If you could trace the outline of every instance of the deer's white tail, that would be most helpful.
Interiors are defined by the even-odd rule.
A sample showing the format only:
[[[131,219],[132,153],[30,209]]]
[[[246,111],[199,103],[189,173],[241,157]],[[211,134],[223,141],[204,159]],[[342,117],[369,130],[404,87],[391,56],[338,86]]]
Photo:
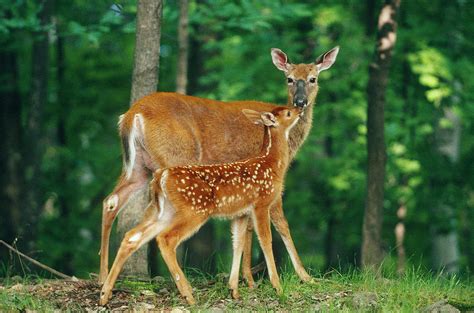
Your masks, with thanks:
[[[124,170],[126,174],[126,179],[130,179],[136,162],[138,145],[143,147],[145,132],[145,124],[144,119],[142,114],[135,114],[132,121],[131,125],[128,125],[123,115],[119,119],[119,127],[122,141],[123,153],[124,156],[123,161]]]

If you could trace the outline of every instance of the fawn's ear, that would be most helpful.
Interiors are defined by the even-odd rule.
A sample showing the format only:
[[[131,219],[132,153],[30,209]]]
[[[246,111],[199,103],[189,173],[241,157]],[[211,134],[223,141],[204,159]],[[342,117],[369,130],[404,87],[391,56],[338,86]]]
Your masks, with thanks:
[[[286,72],[288,71],[289,64],[287,55],[284,52],[277,48],[272,48],[271,51],[272,60],[275,66],[280,70]]]
[[[260,114],[261,121],[264,125],[269,127],[272,126],[277,126],[278,123],[277,122],[275,117],[272,113],[268,112],[264,112]]]
[[[334,63],[338,54],[339,50],[339,46],[336,46],[336,47],[321,55],[316,59],[315,63],[318,69],[318,72],[320,72],[330,68]]]
[[[247,109],[243,109],[242,112],[252,123],[257,124],[263,124],[262,121],[261,116],[261,112],[258,112],[253,110]]]

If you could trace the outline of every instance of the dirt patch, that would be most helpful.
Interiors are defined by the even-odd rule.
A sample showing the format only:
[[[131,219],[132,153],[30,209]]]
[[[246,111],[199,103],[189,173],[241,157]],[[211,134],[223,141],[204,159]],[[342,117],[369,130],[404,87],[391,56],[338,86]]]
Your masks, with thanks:
[[[173,306],[171,298],[172,294],[168,292],[158,294],[151,290],[134,291],[125,289],[115,288],[112,297],[106,306],[99,306],[99,300],[100,288],[99,284],[93,281],[83,280],[74,281],[66,280],[52,280],[50,281],[42,281],[41,283],[29,285],[23,285],[19,283],[7,288],[6,292],[19,293],[26,293],[39,299],[45,300],[51,303],[61,311],[66,310],[95,312],[102,311],[137,311],[171,310],[176,309],[181,310],[185,307]]]

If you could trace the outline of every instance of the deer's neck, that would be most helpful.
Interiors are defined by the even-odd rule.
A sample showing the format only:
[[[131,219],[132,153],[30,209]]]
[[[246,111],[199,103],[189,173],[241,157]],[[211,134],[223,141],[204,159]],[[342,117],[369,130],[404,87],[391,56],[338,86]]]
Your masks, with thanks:
[[[287,141],[283,132],[278,129],[266,127],[264,129],[264,138],[263,142],[262,151],[263,157],[267,159],[268,164],[272,167],[277,171],[281,169],[282,171],[287,167],[289,159],[289,150]]]

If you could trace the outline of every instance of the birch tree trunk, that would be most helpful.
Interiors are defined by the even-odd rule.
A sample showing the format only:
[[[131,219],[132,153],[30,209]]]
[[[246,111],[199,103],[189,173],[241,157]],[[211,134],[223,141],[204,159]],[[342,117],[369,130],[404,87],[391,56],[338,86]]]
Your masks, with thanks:
[[[451,206],[441,202],[434,209],[432,213],[439,217],[442,216],[443,220],[442,224],[435,224],[432,228],[433,235],[432,238],[432,249],[433,265],[436,270],[441,270],[444,274],[451,275],[459,272],[459,263],[460,255],[457,230],[451,226],[455,224],[456,215],[454,210]],[[461,126],[461,118],[450,108],[445,108],[443,114],[443,118],[451,123],[449,127],[442,127],[439,124],[436,131],[435,141],[436,149],[440,155],[446,157],[446,162],[456,163],[458,161],[460,152]],[[440,181],[436,184],[443,184],[439,187],[443,188],[450,182]]]
[[[142,97],[156,91],[158,80],[161,28],[161,21],[163,4],[162,0],[138,0],[136,32],[136,43],[134,57],[134,68],[133,72],[130,105],[134,103]],[[126,232],[136,225],[141,219],[149,199],[147,186],[131,197],[118,217],[118,225],[117,227],[120,240]],[[148,277],[148,247],[145,245],[131,256],[127,261],[123,269],[123,275],[141,277]]]
[[[367,120],[367,146],[368,156],[366,205],[362,232],[363,238],[361,253],[361,259],[362,267],[378,270],[381,264],[383,256],[381,237],[383,214],[384,186],[386,156],[384,136],[384,116],[385,96],[393,50],[396,40],[396,16],[401,0],[385,0],[378,19],[377,40],[374,58],[369,67],[369,79],[367,91],[368,97]]]

